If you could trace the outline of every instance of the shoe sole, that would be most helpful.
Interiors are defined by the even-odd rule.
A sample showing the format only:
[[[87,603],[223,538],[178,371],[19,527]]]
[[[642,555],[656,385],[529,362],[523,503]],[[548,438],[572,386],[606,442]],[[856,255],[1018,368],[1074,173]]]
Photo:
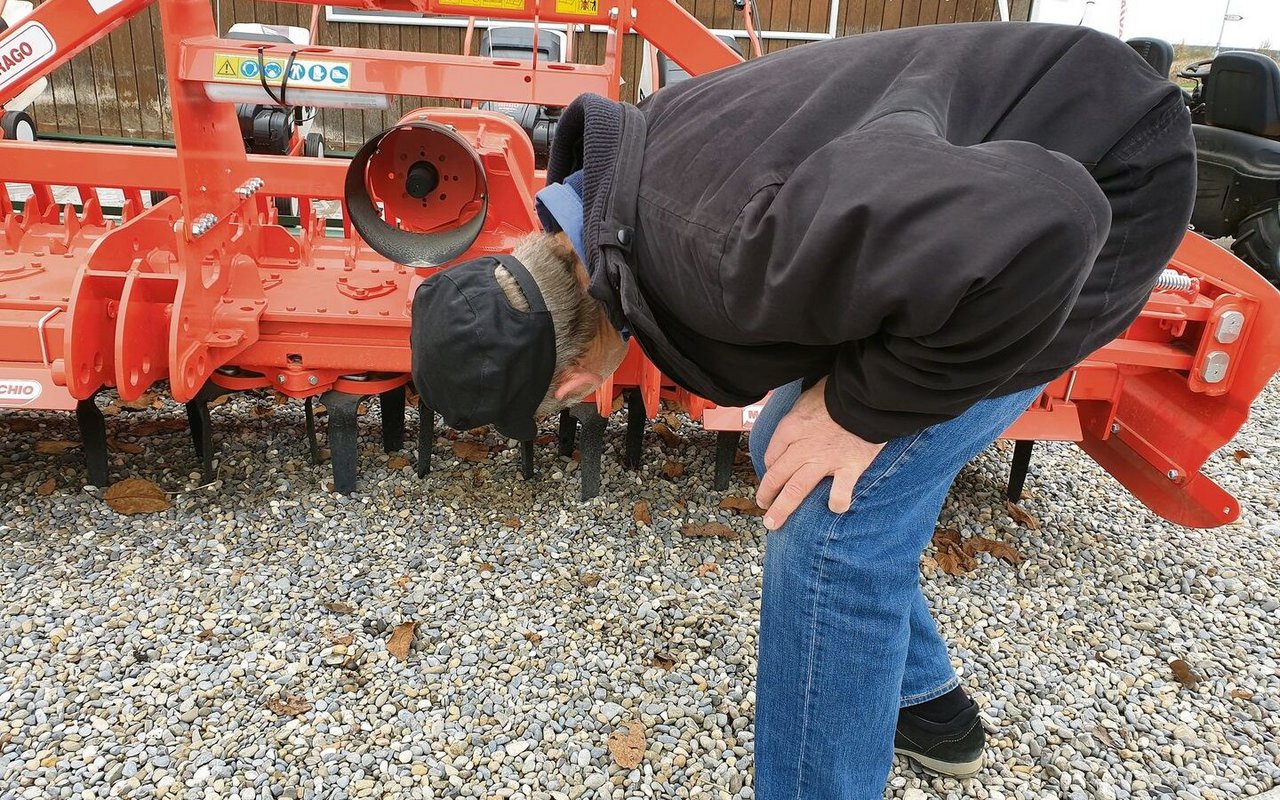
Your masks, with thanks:
[[[972,761],[964,762],[952,762],[942,761],[905,749],[895,748],[895,753],[906,757],[916,762],[925,768],[943,775],[959,778],[968,778],[979,772],[984,765],[985,760],[982,754]]]

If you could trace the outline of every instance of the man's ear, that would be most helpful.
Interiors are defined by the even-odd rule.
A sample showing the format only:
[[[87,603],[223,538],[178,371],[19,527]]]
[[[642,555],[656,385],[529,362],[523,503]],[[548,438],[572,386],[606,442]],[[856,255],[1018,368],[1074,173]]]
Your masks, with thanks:
[[[595,390],[600,384],[599,376],[587,370],[577,367],[573,367],[563,373],[555,392],[555,398],[562,400],[568,397],[583,395]]]

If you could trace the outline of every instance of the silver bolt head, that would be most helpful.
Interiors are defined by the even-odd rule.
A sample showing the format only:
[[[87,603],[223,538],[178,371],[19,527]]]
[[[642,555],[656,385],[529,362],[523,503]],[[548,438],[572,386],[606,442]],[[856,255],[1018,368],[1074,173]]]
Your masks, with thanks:
[[[1178,480],[1181,475],[1179,471],[1175,469],[1170,469],[1166,474],[1167,478],[1172,481]]]
[[[318,384],[318,379],[316,375],[311,375],[308,379],[308,383],[313,386]]]
[[[281,374],[277,376],[277,382],[281,384],[284,384],[286,380],[286,376],[282,374]]]

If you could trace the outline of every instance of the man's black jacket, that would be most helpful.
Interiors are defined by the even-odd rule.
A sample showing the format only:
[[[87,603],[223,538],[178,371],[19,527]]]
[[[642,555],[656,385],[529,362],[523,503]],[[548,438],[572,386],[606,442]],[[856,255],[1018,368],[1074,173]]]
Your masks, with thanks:
[[[592,295],[603,302],[616,326],[631,329],[648,356],[677,383],[721,405],[745,405],[788,381],[828,376],[826,406],[838,424],[870,441],[884,441],[959,415],[977,401],[1049,381],[1119,334],[1134,319],[1185,230],[1194,194],[1194,146],[1181,94],[1118,39],[1083,28],[1033,24],[983,23],[906,29],[805,45],[662,89],[638,108],[587,95],[565,110],[554,144],[549,181],[584,168],[586,235]]]

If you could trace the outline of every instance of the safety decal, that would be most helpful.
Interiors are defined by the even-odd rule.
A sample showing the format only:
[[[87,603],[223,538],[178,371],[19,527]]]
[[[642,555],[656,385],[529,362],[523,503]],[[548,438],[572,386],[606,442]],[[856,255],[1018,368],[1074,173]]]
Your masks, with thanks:
[[[111,8],[118,5],[125,0],[88,0],[89,4],[96,14],[102,14]]]
[[[48,31],[42,24],[33,21],[25,24],[8,37],[0,51],[0,89],[16,81],[42,63],[55,55],[57,49],[54,40]]]
[[[440,6],[465,7],[518,11],[526,10],[527,0],[437,0]]]
[[[584,16],[599,16],[598,0],[556,0],[555,9],[557,13],[562,14]]]
[[[5,379],[0,376],[0,407],[8,407],[23,406],[32,403],[41,396],[43,388],[41,383],[37,381],[24,379]]]
[[[261,83],[264,78],[273,91],[278,91],[287,67],[288,75],[287,87],[351,90],[351,63],[297,57],[290,66],[287,57],[267,56],[260,61],[256,53],[244,54],[214,53],[213,81],[228,82]]]
[[[763,404],[754,404],[742,408],[742,425],[744,430],[751,429],[763,408]]]

